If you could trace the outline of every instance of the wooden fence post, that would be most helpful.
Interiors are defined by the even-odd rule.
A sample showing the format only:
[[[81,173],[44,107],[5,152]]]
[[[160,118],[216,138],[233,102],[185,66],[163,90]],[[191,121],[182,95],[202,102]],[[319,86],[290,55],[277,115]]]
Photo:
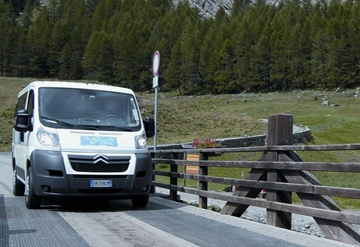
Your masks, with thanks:
[[[207,206],[208,198],[206,197],[199,196],[199,207],[205,209],[207,209]],[[207,191],[208,189],[208,182],[204,181],[199,181],[198,184],[198,189],[201,190]],[[207,176],[208,174],[208,167],[206,166],[199,166],[199,175],[202,175]],[[200,153],[200,160],[208,160],[208,154],[206,153]]]
[[[170,189],[170,199],[176,201],[177,201],[177,190],[174,190]],[[174,164],[171,164],[170,167],[170,172],[175,174],[178,173],[178,165]],[[179,185],[178,184],[178,179],[175,177],[170,177],[170,185],[175,186]],[[174,159],[178,157],[178,155],[176,155],[173,153],[171,153],[171,159]]]
[[[268,121],[268,140],[267,145],[292,145],[293,116],[289,114],[275,114],[269,116]],[[276,211],[271,209],[267,209],[267,224],[288,229],[291,229],[291,213],[288,213],[280,211]],[[270,201],[286,203],[292,203],[292,193],[290,192],[283,191],[267,190],[267,200]],[[286,182],[286,180],[280,171],[274,170],[269,169],[267,173],[267,181],[278,182]],[[273,152],[267,152],[267,161],[279,161],[280,152],[275,151]]]

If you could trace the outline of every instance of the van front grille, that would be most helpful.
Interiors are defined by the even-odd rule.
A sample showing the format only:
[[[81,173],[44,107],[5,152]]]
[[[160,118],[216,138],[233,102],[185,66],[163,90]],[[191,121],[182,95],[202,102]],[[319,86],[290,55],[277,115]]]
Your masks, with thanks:
[[[93,156],[77,155],[70,155],[68,156],[72,169],[78,172],[95,172],[99,173],[104,172],[124,172],[129,168],[131,156],[113,156],[97,155]]]

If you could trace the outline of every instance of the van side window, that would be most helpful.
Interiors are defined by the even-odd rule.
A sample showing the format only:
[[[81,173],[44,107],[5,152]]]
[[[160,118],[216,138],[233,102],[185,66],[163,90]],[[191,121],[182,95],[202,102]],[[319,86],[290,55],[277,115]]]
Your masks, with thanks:
[[[130,112],[131,120],[131,124],[138,125],[140,121],[140,117],[137,110],[137,106],[135,102],[134,98],[130,98]]]
[[[15,111],[14,120],[14,124],[16,121],[17,113],[19,110],[23,110],[27,108],[26,106],[27,96],[29,94],[25,93],[19,97],[17,102]],[[22,132],[20,133],[19,134],[19,138],[20,142],[24,142],[24,133]]]
[[[24,94],[18,98],[18,101],[16,105],[15,114],[15,118],[18,110],[26,109],[26,105],[27,93]]]
[[[29,93],[29,95],[27,107],[28,113],[31,115],[33,115],[34,109],[34,92],[32,89]]]

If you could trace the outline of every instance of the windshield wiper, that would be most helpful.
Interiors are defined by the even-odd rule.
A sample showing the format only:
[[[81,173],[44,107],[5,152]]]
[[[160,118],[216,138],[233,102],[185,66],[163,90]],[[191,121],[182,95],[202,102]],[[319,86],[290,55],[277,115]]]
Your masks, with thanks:
[[[70,123],[60,120],[44,116],[41,116],[41,119],[48,120],[59,124],[65,126],[72,127],[74,127],[77,126]]]
[[[98,127],[100,127],[106,129],[121,131],[133,131],[133,129],[128,127],[112,126],[106,125],[102,125]]]
[[[65,121],[44,116],[41,116],[42,119],[57,123],[64,126],[71,127],[88,129],[93,130],[97,130],[101,129],[119,131],[132,131],[132,129],[127,127],[114,126],[106,125],[77,125],[69,123]]]
[[[76,125],[76,127],[90,129],[98,130],[101,129],[109,130],[120,131],[132,131],[132,129],[127,127],[112,126],[108,125]]]

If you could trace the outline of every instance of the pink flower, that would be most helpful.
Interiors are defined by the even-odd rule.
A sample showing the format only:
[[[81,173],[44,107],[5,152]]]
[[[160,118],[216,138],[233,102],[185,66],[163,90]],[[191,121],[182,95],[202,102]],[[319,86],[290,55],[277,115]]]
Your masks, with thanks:
[[[221,147],[221,144],[212,139],[208,138],[203,139],[203,140],[195,138],[192,143],[192,147],[199,149],[210,148]]]

